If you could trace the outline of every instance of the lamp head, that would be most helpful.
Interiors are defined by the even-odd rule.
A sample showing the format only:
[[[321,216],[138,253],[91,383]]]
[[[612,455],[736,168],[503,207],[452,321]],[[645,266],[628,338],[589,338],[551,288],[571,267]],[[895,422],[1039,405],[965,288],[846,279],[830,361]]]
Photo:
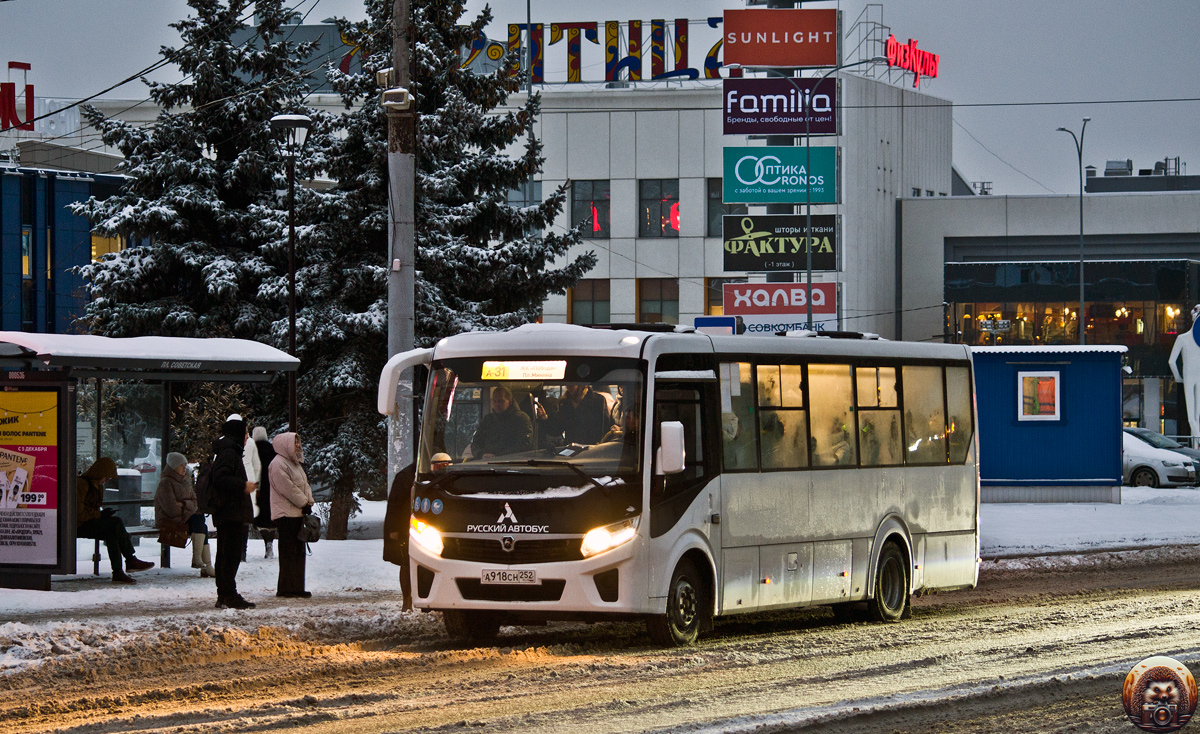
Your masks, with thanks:
[[[1068,132],[1072,132],[1064,127],[1060,127],[1055,130],[1057,131]]]
[[[1093,118],[1089,117],[1084,117],[1083,120],[1085,123],[1091,120]]]
[[[312,124],[311,118],[305,115],[289,114],[280,114],[271,118],[270,122],[271,130],[275,137],[280,149],[281,154],[285,156],[295,156],[303,146]]]

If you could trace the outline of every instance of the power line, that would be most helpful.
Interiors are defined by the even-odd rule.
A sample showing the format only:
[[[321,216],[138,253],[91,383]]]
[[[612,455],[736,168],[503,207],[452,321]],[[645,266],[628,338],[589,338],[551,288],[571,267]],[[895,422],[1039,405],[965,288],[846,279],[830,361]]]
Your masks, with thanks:
[[[985,145],[961,123],[957,120],[953,120],[954,124],[961,128],[966,134],[986,151],[1014,171],[1040,186],[1050,193],[1055,193],[1054,191],[1040,182],[1009,163]]]
[[[56,110],[23,122],[22,124],[30,124],[50,117],[61,112],[81,105],[104,94],[161,68],[172,62],[171,55],[167,55],[130,76],[102,90]],[[173,51],[173,55],[210,39],[199,37]],[[301,0],[296,5],[286,11],[288,15],[296,12],[300,6],[310,0]],[[250,11],[246,14],[238,18],[238,23],[244,23],[246,19],[253,16],[256,11]],[[315,0],[314,4],[304,16],[306,18],[321,0]],[[218,29],[214,26],[209,26],[206,30],[213,34]],[[0,128],[0,132],[11,130],[13,126]],[[164,85],[169,87],[175,85]]]

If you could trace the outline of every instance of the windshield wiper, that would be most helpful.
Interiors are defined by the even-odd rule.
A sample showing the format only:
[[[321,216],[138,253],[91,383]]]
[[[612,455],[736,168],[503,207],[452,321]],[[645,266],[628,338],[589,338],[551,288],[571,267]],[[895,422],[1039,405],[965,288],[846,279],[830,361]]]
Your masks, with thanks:
[[[480,467],[464,470],[449,471],[445,473],[435,476],[431,481],[423,485],[423,489],[428,490],[438,486],[448,479],[473,475],[494,475],[498,472],[494,469],[486,468]]]
[[[571,462],[559,460],[531,459],[491,462],[488,464],[503,465],[547,466],[565,466],[587,481],[595,484],[599,486],[607,487],[608,485],[602,482],[597,478],[589,475]]]

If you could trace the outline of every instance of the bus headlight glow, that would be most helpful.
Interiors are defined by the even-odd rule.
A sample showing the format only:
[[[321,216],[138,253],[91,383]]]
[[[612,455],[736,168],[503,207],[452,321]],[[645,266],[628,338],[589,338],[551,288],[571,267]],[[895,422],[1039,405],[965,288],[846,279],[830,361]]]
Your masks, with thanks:
[[[628,542],[635,537],[639,526],[640,516],[638,516],[605,526],[592,529],[584,537],[581,547],[581,553],[586,558],[604,552]]]
[[[440,533],[437,529],[412,516],[410,522],[411,523],[410,538],[428,551],[436,555],[440,556],[444,548]]]

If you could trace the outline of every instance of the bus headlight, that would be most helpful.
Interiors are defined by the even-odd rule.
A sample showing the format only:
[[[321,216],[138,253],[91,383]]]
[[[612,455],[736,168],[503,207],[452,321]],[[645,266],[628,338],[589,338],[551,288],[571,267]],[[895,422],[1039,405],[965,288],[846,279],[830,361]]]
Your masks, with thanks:
[[[444,548],[440,533],[437,529],[412,516],[410,521],[411,525],[410,536],[412,540],[433,554],[440,556]]]
[[[640,516],[638,516],[605,526],[592,529],[584,537],[581,547],[581,553],[586,558],[604,552],[628,542],[635,537],[639,524]]]

